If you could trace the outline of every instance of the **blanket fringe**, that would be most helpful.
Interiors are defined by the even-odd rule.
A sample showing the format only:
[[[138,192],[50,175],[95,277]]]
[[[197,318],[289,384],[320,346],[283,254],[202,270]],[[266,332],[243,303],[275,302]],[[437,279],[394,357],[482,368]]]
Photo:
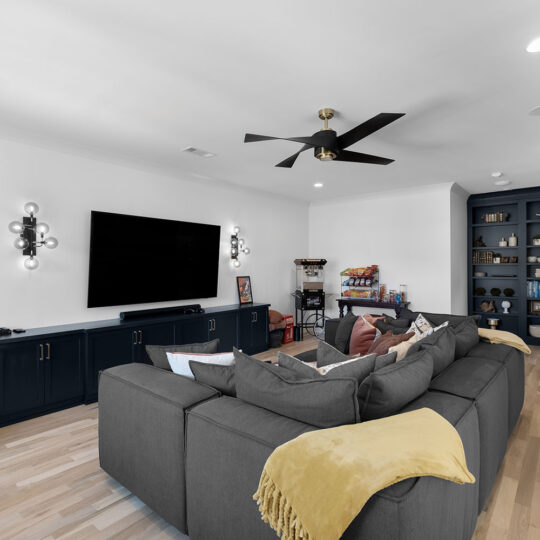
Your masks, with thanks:
[[[257,502],[263,521],[267,522],[276,532],[282,540],[311,540],[309,533],[305,530],[294,510],[283,494],[272,480],[265,469],[261,476],[257,492],[253,495],[253,499]]]

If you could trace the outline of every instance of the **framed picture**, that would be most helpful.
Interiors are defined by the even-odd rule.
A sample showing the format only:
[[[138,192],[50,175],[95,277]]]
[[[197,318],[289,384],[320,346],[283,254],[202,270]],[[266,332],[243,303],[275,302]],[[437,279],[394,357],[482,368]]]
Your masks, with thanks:
[[[510,263],[514,263],[512,264],[518,263],[518,257],[514,256],[510,258]]]
[[[509,257],[501,257],[501,263],[508,264],[509,262]]]
[[[239,304],[246,304],[253,303],[252,289],[251,285],[250,276],[237,276],[237,283],[239,299]]]

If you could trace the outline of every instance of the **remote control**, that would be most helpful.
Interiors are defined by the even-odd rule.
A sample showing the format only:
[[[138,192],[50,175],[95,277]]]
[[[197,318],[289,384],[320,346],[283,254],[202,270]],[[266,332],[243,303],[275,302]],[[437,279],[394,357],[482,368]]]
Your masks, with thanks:
[[[13,329],[13,332],[16,333],[22,333],[26,332],[26,330],[19,328]]]

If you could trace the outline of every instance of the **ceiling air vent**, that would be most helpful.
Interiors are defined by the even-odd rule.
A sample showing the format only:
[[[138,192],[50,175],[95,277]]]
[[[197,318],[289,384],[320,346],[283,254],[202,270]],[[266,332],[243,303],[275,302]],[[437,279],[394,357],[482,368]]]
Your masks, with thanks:
[[[200,149],[190,146],[187,147],[182,149],[182,152],[185,152],[190,153],[196,155],[200,157],[210,158],[215,156],[216,154]]]

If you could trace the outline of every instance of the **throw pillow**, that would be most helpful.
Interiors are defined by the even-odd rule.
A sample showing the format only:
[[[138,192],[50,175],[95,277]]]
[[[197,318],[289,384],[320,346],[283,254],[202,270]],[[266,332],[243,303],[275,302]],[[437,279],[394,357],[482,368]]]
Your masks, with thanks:
[[[358,408],[358,382],[353,378],[336,378],[320,377],[313,379],[292,380],[287,377],[285,369],[282,374],[281,368],[274,369],[269,365],[251,357],[234,349],[236,366],[235,373],[236,394],[238,398],[281,415],[321,428],[335,427],[341,425],[355,423],[360,420]]]
[[[379,355],[385,354],[389,352],[389,348],[399,344],[400,342],[405,341],[409,339],[414,336],[414,332],[405,334],[393,334],[389,331],[373,342],[373,343],[367,353],[374,353]]]
[[[189,365],[190,360],[206,363],[224,365],[232,365],[234,362],[234,357],[233,353],[202,354],[198,353],[175,353],[167,352],[166,354],[171,368],[174,373],[193,379],[194,377]]]
[[[349,354],[359,354],[363,355],[367,353],[368,349],[376,338],[377,330],[373,325],[368,322],[361,316],[359,316],[353,326],[351,333],[349,348]]]
[[[455,350],[455,358],[456,360],[467,355],[470,350],[479,342],[478,328],[474,320],[469,318],[470,319],[466,319],[454,328],[456,341]]]
[[[397,352],[389,352],[386,354],[377,356],[375,361],[374,372],[396,362],[397,356]]]
[[[433,327],[429,321],[420,313],[413,323],[412,322],[408,332],[414,331],[417,337],[421,339],[426,336],[431,332]]]
[[[390,331],[394,334],[405,334],[409,330],[410,324],[408,320],[397,319],[393,319],[387,316],[384,320],[377,321],[377,328],[383,335],[389,331]]]
[[[159,345],[146,345],[146,351],[153,365],[159,368],[172,371],[166,354],[168,352],[186,352],[208,354],[213,354],[218,352],[219,342],[219,338],[208,342],[188,344],[163,346]]]
[[[350,358],[326,342],[321,340],[318,343],[316,358],[318,368],[328,365],[333,364],[344,361]]]
[[[229,365],[231,366],[206,363],[190,360],[189,365],[196,381],[212,387],[221,392],[222,394],[234,397],[236,396],[234,377],[235,371],[235,365]]]
[[[357,319],[357,318],[352,312],[348,312],[340,321],[337,328],[335,338],[335,347],[341,352],[347,354],[349,349],[349,343],[351,335],[352,329]]]
[[[377,323],[382,320],[383,321],[385,320],[385,316],[380,316],[368,314],[363,315],[363,316],[366,321],[376,327],[377,327]]]
[[[409,349],[420,339],[415,335],[406,341],[403,341],[397,345],[390,347],[388,353],[395,352],[397,356],[395,361],[400,361],[404,359]]]
[[[433,361],[433,378],[449,366],[454,361],[455,357],[456,338],[453,328],[443,328],[433,333],[429,336],[415,343],[408,351],[407,356],[411,355],[419,351],[426,350],[431,354]]]
[[[275,310],[271,309],[269,309],[269,323],[272,324],[279,324],[283,319],[283,315],[279,312]]]
[[[433,361],[428,351],[420,351],[401,361],[376,371],[369,375],[359,387],[360,414],[363,421],[385,417],[396,413],[427,390],[431,381],[433,369]]]

